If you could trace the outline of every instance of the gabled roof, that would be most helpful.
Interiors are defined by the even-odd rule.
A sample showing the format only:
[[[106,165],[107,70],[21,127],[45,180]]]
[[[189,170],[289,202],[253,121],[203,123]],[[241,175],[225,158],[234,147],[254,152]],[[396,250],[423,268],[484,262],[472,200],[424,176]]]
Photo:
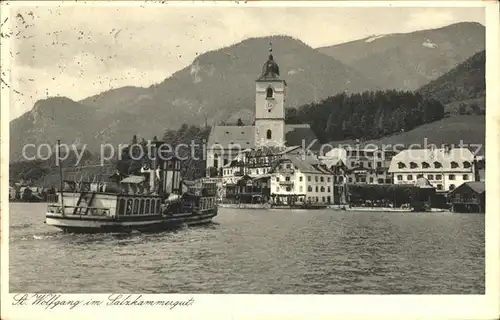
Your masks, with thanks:
[[[485,192],[485,182],[479,181],[475,181],[473,182],[468,182],[464,183],[464,185],[470,188],[474,191],[479,194],[481,194]],[[456,190],[459,188],[455,189]]]
[[[289,161],[302,173],[327,174],[333,174],[333,172],[320,162],[316,157],[308,155],[284,155],[273,167],[271,170],[272,173],[280,163]]]
[[[227,149],[234,148],[244,149],[251,148],[255,148],[255,143],[254,139],[255,133],[255,126],[236,126],[216,126],[212,127],[208,140],[208,149],[216,147]],[[316,136],[308,124],[290,124],[285,126],[285,143],[287,147],[304,145],[306,148],[312,143],[311,149],[316,150],[321,146]]]

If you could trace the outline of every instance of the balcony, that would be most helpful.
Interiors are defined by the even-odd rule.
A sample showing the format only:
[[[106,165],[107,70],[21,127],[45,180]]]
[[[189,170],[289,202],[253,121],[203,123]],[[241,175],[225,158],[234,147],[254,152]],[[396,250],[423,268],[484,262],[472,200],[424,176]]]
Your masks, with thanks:
[[[290,186],[294,184],[294,182],[292,181],[279,181],[280,186],[281,185],[285,185]]]

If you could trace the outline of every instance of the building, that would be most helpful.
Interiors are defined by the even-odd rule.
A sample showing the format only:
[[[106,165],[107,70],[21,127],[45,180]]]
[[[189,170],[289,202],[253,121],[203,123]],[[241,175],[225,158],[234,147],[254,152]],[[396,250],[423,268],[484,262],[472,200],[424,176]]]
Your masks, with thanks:
[[[389,170],[393,175],[394,184],[414,184],[419,178],[424,177],[436,188],[437,192],[447,192],[453,190],[465,182],[479,180],[478,174],[475,169],[477,160],[472,152],[467,148],[454,148],[447,147],[438,149],[408,149],[402,151],[392,158]]]
[[[392,176],[388,171],[392,158],[397,152],[382,149],[374,145],[357,146],[355,147],[346,145],[331,149],[325,155],[320,157],[321,161],[336,172],[335,182],[340,184],[345,183],[378,184],[392,184]]]
[[[270,170],[270,193],[274,203],[291,205],[296,202],[309,203],[318,203],[329,204],[333,203],[334,195],[333,172],[318,160],[315,156],[311,155],[286,154],[280,157]]]
[[[320,147],[315,135],[308,124],[297,124],[291,125],[285,124],[285,106],[287,87],[286,81],[280,78],[279,65],[275,62],[271,51],[267,61],[263,64],[261,75],[255,82],[255,125],[231,126],[213,126],[208,139],[206,160],[207,176],[212,170],[222,177],[222,168],[227,165],[245,149],[257,149],[265,147],[283,149],[292,146],[302,146],[306,149],[316,150]],[[215,167],[215,171],[210,169]]]
[[[452,207],[452,212],[468,212],[485,213],[485,182],[476,181],[474,182],[466,182],[462,184],[448,194],[448,198],[451,203]]]

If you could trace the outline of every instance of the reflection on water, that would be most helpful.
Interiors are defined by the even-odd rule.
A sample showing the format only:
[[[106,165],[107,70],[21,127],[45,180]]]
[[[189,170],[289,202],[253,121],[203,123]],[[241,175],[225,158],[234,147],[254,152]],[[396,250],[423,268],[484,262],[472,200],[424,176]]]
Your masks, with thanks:
[[[66,234],[44,224],[44,205],[13,203],[10,207],[10,290],[17,292],[64,292],[73,293],[96,292],[195,293],[288,293],[309,294],[318,293],[333,294],[337,293],[452,294],[484,294],[484,215],[464,215],[440,213],[378,213],[323,210],[309,211],[270,210],[266,211],[221,209],[213,224],[154,234],[130,233],[88,234]]]

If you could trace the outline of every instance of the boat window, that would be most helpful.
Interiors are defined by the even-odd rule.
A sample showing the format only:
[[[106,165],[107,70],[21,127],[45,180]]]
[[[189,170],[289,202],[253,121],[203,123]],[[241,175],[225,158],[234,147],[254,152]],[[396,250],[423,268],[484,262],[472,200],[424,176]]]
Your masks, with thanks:
[[[145,214],[149,214],[150,212],[150,199],[146,199],[145,204]]]
[[[144,209],[145,200],[143,199],[141,199],[140,202],[140,207],[139,214],[145,214]]]
[[[125,211],[126,203],[124,199],[120,199],[118,204],[118,208],[117,213],[119,215],[123,215]]]
[[[131,215],[132,213],[132,206],[133,204],[132,199],[128,199],[127,202],[126,215]]]
[[[138,199],[134,199],[133,213],[134,215],[138,214],[139,202],[139,200]]]

